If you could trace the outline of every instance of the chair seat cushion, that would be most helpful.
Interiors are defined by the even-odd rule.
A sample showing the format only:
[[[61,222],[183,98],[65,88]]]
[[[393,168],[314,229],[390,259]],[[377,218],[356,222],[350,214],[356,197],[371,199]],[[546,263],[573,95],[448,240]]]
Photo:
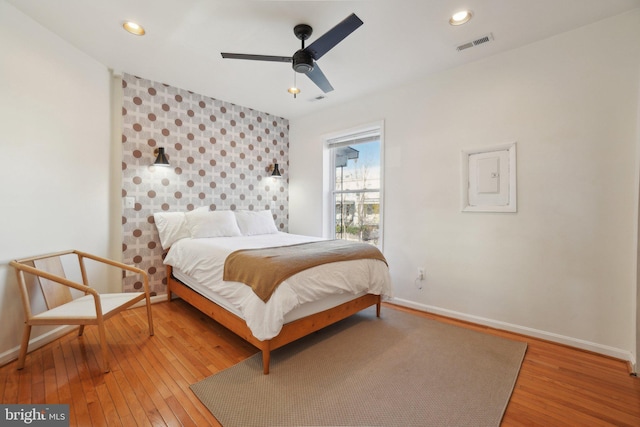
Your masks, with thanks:
[[[85,295],[65,304],[33,316],[34,319],[54,319],[58,318],[77,319],[83,319],[96,318],[96,312],[94,298],[90,295]],[[106,315],[126,303],[139,297],[145,294],[142,292],[133,292],[129,293],[123,293],[101,294],[100,297],[103,315]]]

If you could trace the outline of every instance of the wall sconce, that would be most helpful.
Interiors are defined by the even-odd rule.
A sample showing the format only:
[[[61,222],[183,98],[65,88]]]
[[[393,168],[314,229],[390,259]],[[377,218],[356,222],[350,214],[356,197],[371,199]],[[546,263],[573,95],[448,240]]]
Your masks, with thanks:
[[[164,152],[164,147],[160,147],[155,150],[153,154],[157,156],[153,164],[155,166],[161,166],[166,167],[170,166],[170,165],[166,156]]]
[[[281,173],[279,169],[278,163],[276,163],[274,164],[269,166],[269,172],[271,172],[271,177],[279,178],[281,177]]]

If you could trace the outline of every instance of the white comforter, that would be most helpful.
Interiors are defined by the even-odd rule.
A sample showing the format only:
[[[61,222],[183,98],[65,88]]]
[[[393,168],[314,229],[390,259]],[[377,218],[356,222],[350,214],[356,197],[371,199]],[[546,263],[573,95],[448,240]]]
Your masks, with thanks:
[[[222,281],[225,258],[234,250],[289,245],[320,240],[319,238],[283,233],[263,235],[194,239],[183,239],[175,243],[170,249],[165,259],[164,263],[185,274],[201,288],[210,290],[226,299],[242,316],[255,337],[261,340],[271,339],[280,332],[286,314],[302,304],[319,300],[329,295],[348,293],[353,295],[364,292],[386,296],[391,296],[391,282],[387,265],[383,262],[369,259],[354,261],[345,261],[317,266],[292,276],[280,284],[266,304],[252,290],[249,286],[236,282]]]

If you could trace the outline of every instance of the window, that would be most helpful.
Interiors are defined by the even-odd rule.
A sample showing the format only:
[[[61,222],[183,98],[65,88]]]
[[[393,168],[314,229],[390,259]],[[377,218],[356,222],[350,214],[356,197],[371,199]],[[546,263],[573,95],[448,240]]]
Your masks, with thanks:
[[[382,140],[381,126],[376,126],[362,131],[347,133],[327,140],[330,163],[330,187],[331,199],[330,230],[335,238],[369,243],[381,248],[382,244]]]

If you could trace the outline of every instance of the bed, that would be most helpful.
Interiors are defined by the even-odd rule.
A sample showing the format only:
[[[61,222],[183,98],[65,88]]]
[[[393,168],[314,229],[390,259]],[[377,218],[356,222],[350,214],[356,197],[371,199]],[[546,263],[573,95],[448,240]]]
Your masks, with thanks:
[[[256,255],[262,251],[283,250],[298,252],[303,248],[314,247],[331,243],[320,238],[278,232],[269,211],[210,211],[203,209],[182,214],[166,213],[154,215],[163,248],[169,248],[164,261],[167,271],[167,294],[169,302],[176,295],[261,350],[264,374],[269,374],[270,352],[291,342],[347,317],[372,305],[376,305],[376,314],[380,316],[381,297],[391,296],[391,283],[388,267],[383,257],[355,257],[348,260],[327,261],[293,273],[280,282],[268,296],[261,295],[248,284],[228,279],[229,265],[224,266],[228,259],[245,252]]]

